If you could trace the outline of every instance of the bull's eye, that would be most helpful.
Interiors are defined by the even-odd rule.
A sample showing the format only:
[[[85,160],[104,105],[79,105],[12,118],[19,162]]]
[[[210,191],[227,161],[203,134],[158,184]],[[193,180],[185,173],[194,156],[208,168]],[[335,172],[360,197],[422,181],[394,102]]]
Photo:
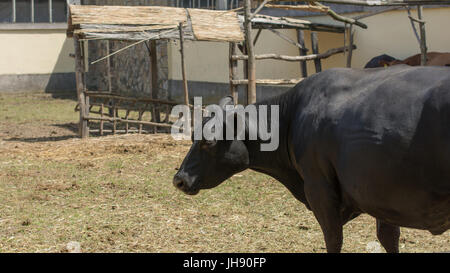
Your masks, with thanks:
[[[217,142],[216,140],[202,140],[201,144],[200,142],[200,146],[203,150],[204,149],[210,148],[215,146]]]

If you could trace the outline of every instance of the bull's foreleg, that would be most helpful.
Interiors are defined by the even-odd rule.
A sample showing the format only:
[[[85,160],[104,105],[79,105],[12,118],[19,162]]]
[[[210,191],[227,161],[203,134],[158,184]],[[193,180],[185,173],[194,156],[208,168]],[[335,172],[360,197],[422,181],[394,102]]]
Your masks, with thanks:
[[[312,181],[305,181],[305,194],[313,212],[320,225],[323,232],[327,250],[328,253],[337,253],[341,251],[343,240],[343,223],[340,211],[340,203],[338,195],[332,187],[332,183],[325,181],[321,182],[316,180]]]
[[[394,226],[382,221],[382,220],[377,219],[376,221],[377,231],[377,238],[388,253],[398,253],[399,251],[399,245],[400,229],[398,226]]]

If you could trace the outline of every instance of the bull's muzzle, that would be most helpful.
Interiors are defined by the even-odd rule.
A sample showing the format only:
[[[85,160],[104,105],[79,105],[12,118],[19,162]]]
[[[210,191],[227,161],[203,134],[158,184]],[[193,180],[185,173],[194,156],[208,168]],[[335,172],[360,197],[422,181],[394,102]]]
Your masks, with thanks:
[[[198,193],[200,191],[190,186],[186,179],[181,176],[182,175],[177,174],[176,176],[175,174],[173,181],[173,185],[178,189],[189,195],[194,195]]]

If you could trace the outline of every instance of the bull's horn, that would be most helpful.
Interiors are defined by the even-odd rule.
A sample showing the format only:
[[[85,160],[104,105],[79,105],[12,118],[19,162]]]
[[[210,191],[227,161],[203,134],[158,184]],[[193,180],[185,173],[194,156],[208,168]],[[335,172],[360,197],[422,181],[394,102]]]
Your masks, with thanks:
[[[223,109],[225,109],[225,106],[228,105],[234,105],[234,100],[232,96],[226,96],[222,98],[219,102],[219,106]]]

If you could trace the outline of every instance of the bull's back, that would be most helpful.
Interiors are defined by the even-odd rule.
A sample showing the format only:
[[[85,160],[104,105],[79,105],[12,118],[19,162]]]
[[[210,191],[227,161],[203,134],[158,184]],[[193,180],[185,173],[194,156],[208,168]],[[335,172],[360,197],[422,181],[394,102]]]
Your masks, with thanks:
[[[355,70],[339,69],[330,72],[321,80],[328,83],[309,98],[309,104],[299,116],[299,121],[304,122],[303,127],[310,127],[309,132],[301,142],[313,145],[314,149],[302,149],[316,154],[306,154],[297,156],[310,156],[322,158],[322,162],[329,162],[338,180],[343,198],[358,209],[397,225],[428,229],[449,227],[450,212],[450,68],[422,68],[397,67],[368,72]]]
[[[442,53],[432,52],[428,54],[427,55],[427,61],[426,65],[429,66],[449,66],[450,64],[450,53]]]

